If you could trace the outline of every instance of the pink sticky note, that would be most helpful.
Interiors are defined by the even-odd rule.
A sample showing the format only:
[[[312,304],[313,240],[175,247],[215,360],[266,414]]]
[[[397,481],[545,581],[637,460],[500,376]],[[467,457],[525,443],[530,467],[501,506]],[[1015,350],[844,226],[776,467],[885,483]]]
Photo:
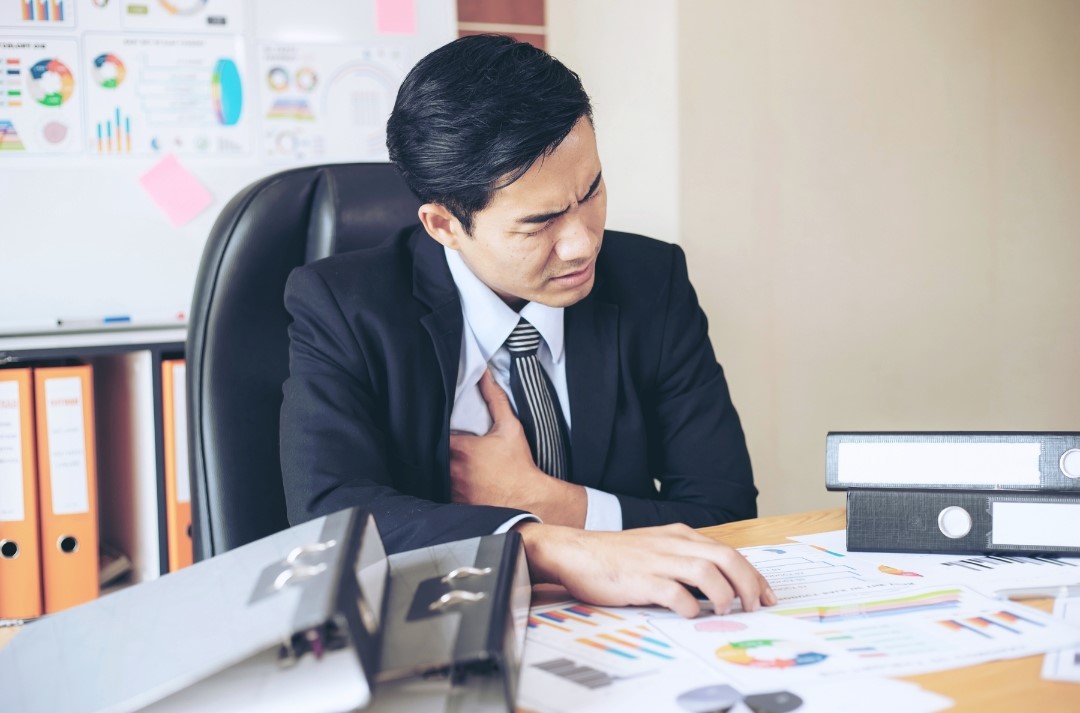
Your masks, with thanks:
[[[213,197],[200,181],[179,162],[175,155],[169,154],[138,179],[143,187],[158,206],[167,216],[174,226],[179,227],[188,223],[213,202]]]
[[[379,34],[415,34],[416,26],[415,0],[376,0],[376,29]]]

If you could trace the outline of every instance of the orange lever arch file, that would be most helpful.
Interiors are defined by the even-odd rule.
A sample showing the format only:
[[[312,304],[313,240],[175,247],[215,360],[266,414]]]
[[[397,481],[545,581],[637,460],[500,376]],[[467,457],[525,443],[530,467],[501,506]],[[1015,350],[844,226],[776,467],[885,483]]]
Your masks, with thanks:
[[[192,516],[191,512],[190,477],[188,466],[186,404],[186,365],[183,359],[162,361],[162,391],[165,461],[166,510],[169,571],[174,571],[193,564],[193,542],[191,532]]]
[[[50,614],[96,598],[99,593],[99,557],[95,438],[93,402],[92,370],[90,366],[38,368],[34,370],[39,472],[44,612]]]
[[[0,370],[0,619],[29,619],[42,615],[41,559],[39,533],[38,488],[34,446],[34,434],[32,370],[28,368]]]

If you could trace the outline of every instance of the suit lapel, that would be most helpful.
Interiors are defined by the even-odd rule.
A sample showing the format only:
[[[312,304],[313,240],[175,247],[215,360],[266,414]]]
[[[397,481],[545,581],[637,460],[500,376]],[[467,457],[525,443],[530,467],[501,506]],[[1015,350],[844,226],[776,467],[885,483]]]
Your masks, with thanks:
[[[567,368],[567,381],[571,415],[572,482],[589,487],[598,487],[602,480],[612,433],[616,408],[618,369],[618,306],[597,299],[594,293],[565,311],[565,329]]]
[[[443,426],[437,449],[437,459],[440,470],[444,475],[444,498],[448,499],[450,494],[449,469],[449,424],[458,373],[463,325],[463,319],[459,298],[441,246],[428,236],[421,227],[410,237],[410,247],[414,256],[413,295],[433,311],[421,317],[421,323],[430,336],[439,365],[444,398]]]
[[[463,323],[460,301],[441,246],[419,228],[410,239],[414,257],[414,276],[413,294],[433,311],[423,316],[421,321],[431,337],[438,358],[442,380],[448,406],[452,402],[457,378]]]

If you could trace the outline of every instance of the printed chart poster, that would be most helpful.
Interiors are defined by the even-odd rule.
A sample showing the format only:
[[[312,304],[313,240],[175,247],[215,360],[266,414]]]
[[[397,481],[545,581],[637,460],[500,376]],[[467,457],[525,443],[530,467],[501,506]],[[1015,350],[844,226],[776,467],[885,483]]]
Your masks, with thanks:
[[[233,34],[243,32],[244,0],[113,0],[122,3],[122,23],[126,29],[174,32],[225,32]]]
[[[54,29],[75,27],[75,0],[7,0],[0,4],[0,26],[9,27]]]
[[[243,79],[243,41],[238,37],[162,36],[134,36],[114,34],[87,34],[84,39],[84,64],[88,69],[86,146],[89,153],[102,156],[118,156],[169,153],[184,155],[228,156],[251,153],[248,98]]]
[[[262,46],[259,73],[263,134],[263,152],[266,157],[285,161],[311,162],[386,161],[385,128],[398,89],[406,70],[401,49],[355,45],[275,45]]]
[[[77,41],[69,39],[0,38],[0,149],[0,160],[7,155],[52,154],[78,152],[81,146],[81,131],[78,96],[85,88],[85,78],[79,75]]]

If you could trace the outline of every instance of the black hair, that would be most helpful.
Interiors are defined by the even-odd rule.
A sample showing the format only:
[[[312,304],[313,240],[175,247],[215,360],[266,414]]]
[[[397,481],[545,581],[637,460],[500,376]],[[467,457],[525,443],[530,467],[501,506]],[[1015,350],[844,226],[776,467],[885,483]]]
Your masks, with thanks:
[[[542,50],[509,37],[497,35],[475,35],[460,38],[428,54],[415,65],[402,83],[386,128],[389,157],[395,163],[411,190],[422,201],[443,204],[470,233],[474,214],[488,206],[495,191],[516,181],[539,159],[555,150],[582,117],[593,118],[590,101],[577,74]]]

